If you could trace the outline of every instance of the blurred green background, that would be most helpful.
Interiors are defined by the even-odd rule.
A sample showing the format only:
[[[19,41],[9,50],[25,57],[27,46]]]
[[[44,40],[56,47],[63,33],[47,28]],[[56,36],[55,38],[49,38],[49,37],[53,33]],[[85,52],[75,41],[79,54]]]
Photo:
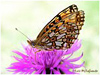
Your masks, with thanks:
[[[1,22],[1,70],[2,74],[10,74],[7,70],[6,68],[13,62],[16,61],[10,56],[16,55],[11,51],[16,50],[18,50],[22,52],[24,52],[23,47],[22,49],[21,43],[26,44],[27,44],[26,40],[28,39],[14,29],[17,28],[27,35],[30,39],[35,39],[43,27],[59,12],[65,8],[72,4],[76,4],[78,6],[79,10],[84,10],[85,14],[85,23],[82,30],[81,31],[79,37],[80,40],[82,40],[82,46],[79,51],[77,51],[76,55],[73,56],[77,56],[76,57],[80,55],[83,51],[84,55],[81,61],[81,62],[85,61],[85,65],[86,69],[99,70],[99,2],[97,1],[2,1],[1,4],[2,8],[1,13],[2,13]],[[88,72],[83,73],[86,74],[88,74]],[[95,72],[96,74],[99,72]]]

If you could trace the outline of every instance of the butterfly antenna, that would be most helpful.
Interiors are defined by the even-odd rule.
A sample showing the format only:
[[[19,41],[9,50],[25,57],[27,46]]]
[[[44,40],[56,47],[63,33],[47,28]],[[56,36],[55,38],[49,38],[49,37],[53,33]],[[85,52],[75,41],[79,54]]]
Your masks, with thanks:
[[[31,41],[27,36],[16,28],[14,29],[16,30],[22,34]]]

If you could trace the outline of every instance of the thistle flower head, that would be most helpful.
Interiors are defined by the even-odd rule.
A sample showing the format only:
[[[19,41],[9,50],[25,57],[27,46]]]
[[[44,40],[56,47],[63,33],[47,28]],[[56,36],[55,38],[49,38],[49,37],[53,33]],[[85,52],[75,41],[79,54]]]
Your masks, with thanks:
[[[13,56],[17,61],[17,62],[12,63],[10,67],[6,68],[10,71],[14,73],[29,74],[35,73],[36,74],[77,74],[74,71],[74,70],[83,66],[84,65],[84,61],[82,64],[74,64],[74,62],[79,60],[83,55],[83,53],[81,54],[82,55],[76,58],[70,59],[74,52],[78,50],[81,46],[81,42],[77,40],[75,42],[70,49],[66,50],[54,50],[50,51],[42,50],[38,52],[35,52],[39,50],[38,49],[30,47],[31,46],[23,46],[25,51],[25,54],[22,53],[18,51],[12,51],[15,53],[19,55],[20,56],[22,57],[20,58]]]

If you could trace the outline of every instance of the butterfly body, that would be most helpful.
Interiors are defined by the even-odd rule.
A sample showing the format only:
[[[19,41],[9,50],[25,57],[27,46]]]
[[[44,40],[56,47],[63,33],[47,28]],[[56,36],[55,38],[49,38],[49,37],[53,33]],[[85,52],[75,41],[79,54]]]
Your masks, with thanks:
[[[77,38],[78,38],[79,32],[82,28],[84,21],[84,11],[80,10],[79,12],[77,6],[73,4],[74,5],[72,5],[67,8],[66,8],[59,13],[45,26],[40,33],[36,39],[36,40],[33,41],[29,40],[28,39],[28,43],[33,47],[37,47],[36,48],[49,50],[50,49],[55,49],[59,50],[60,49],[64,49],[62,50],[70,48]]]

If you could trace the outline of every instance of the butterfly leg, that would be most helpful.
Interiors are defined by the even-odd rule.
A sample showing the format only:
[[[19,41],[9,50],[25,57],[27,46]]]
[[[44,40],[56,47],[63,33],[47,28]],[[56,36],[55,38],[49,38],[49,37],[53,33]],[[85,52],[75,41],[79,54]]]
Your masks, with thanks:
[[[36,53],[42,51],[40,50],[39,50],[35,52],[35,62],[36,60]]]

